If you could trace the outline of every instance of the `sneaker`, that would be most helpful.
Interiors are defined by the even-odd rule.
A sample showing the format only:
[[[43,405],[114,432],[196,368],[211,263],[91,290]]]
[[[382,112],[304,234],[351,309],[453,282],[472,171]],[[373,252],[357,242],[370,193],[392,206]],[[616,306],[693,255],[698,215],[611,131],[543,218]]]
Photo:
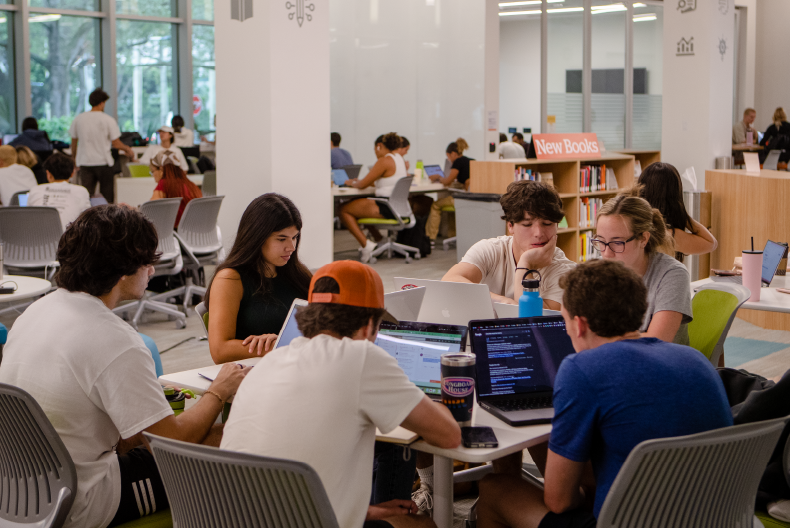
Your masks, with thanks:
[[[416,491],[412,493],[412,499],[417,505],[419,510],[418,514],[432,515],[433,506],[432,493],[432,488],[425,483],[421,483],[420,488]]]
[[[435,242],[436,244],[435,240],[430,240],[430,245],[431,249],[435,249]]]
[[[376,243],[368,239],[364,248],[360,248],[360,261],[363,263],[368,263],[370,260],[372,252],[376,249],[377,245]]]

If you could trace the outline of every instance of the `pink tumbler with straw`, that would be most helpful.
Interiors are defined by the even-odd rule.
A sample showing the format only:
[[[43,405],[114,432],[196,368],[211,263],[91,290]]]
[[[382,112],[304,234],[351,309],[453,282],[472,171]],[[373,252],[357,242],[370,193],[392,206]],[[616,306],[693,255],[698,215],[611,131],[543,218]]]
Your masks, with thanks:
[[[760,297],[763,251],[745,250],[742,253],[742,284],[751,291],[751,295],[748,301],[759,301]]]

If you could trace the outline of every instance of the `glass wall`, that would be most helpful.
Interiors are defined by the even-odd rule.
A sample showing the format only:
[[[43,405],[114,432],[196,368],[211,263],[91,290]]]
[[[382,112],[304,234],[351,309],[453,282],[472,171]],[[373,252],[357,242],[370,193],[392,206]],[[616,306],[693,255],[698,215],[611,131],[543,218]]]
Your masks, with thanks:
[[[12,133],[15,131],[15,91],[13,57],[13,45],[12,32],[13,14],[10,12],[0,11],[0,135]]]
[[[88,96],[96,87],[101,85],[100,54],[100,21],[96,18],[65,16],[57,14],[31,14],[29,18],[30,30],[31,74],[31,91],[33,115],[39,119],[39,128],[48,132],[51,138],[69,142],[68,130],[74,116],[89,109]]]
[[[214,4],[213,0],[192,0],[192,16],[194,20],[214,21]]]
[[[661,149],[662,81],[662,72],[663,6],[634,4],[634,33],[633,60],[635,73],[641,68],[645,73],[644,89],[640,91],[635,82],[634,90],[632,132],[632,149]]]
[[[39,7],[64,9],[95,11],[99,11],[99,4],[98,0],[29,0],[29,5],[32,7]],[[0,1],[0,3],[6,3],[1,1]]]
[[[214,119],[216,112],[215,74],[214,51],[214,26],[195,25],[193,29],[192,51],[193,65],[193,116],[196,135],[205,135],[214,132]]]
[[[156,17],[170,17],[176,15],[175,0],[116,0],[116,11],[120,14],[125,14],[142,15]]]
[[[591,131],[597,133],[597,137],[607,150],[622,149],[625,145],[625,49],[626,7],[621,3],[613,4],[598,0],[592,5],[591,28],[592,50],[591,57],[592,89],[591,94]]]
[[[566,0],[565,2],[548,4],[547,12],[548,19],[547,112],[550,123],[553,116],[556,121],[550,133],[583,132],[583,107],[582,84],[583,54],[583,0]]]

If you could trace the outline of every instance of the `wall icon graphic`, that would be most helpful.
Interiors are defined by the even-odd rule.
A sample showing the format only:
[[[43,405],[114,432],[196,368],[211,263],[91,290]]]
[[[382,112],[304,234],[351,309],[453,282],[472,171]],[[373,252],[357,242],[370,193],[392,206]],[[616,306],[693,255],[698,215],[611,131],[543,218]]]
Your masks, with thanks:
[[[677,49],[676,56],[694,56],[694,47],[693,36],[688,39],[682,38],[678,41],[677,45]]]
[[[231,0],[231,19],[242,22],[253,17],[253,0]]]
[[[729,9],[729,0],[718,0],[718,8],[720,12],[722,15],[726,15],[728,13]]]
[[[681,13],[686,13],[695,10],[696,6],[697,0],[679,0],[677,9],[681,11]]]
[[[727,46],[726,39],[724,38],[720,38],[719,40],[718,49],[721,56],[722,63],[724,60],[724,58],[727,50]]]
[[[294,0],[292,1],[287,1],[285,6],[287,10],[291,11],[288,15],[289,20],[297,20],[299,27],[301,27],[306,19],[308,21],[312,21],[312,12],[314,11],[315,7],[313,3],[305,4],[306,0]]]

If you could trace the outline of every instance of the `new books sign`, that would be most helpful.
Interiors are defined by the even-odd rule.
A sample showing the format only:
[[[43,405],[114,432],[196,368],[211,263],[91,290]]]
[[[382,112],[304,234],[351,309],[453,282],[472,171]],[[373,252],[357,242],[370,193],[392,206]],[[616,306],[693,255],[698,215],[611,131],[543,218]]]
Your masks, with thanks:
[[[532,138],[534,144],[536,155],[538,159],[558,159],[583,156],[588,157],[600,157],[601,150],[595,133],[578,133],[574,134],[534,134]]]

